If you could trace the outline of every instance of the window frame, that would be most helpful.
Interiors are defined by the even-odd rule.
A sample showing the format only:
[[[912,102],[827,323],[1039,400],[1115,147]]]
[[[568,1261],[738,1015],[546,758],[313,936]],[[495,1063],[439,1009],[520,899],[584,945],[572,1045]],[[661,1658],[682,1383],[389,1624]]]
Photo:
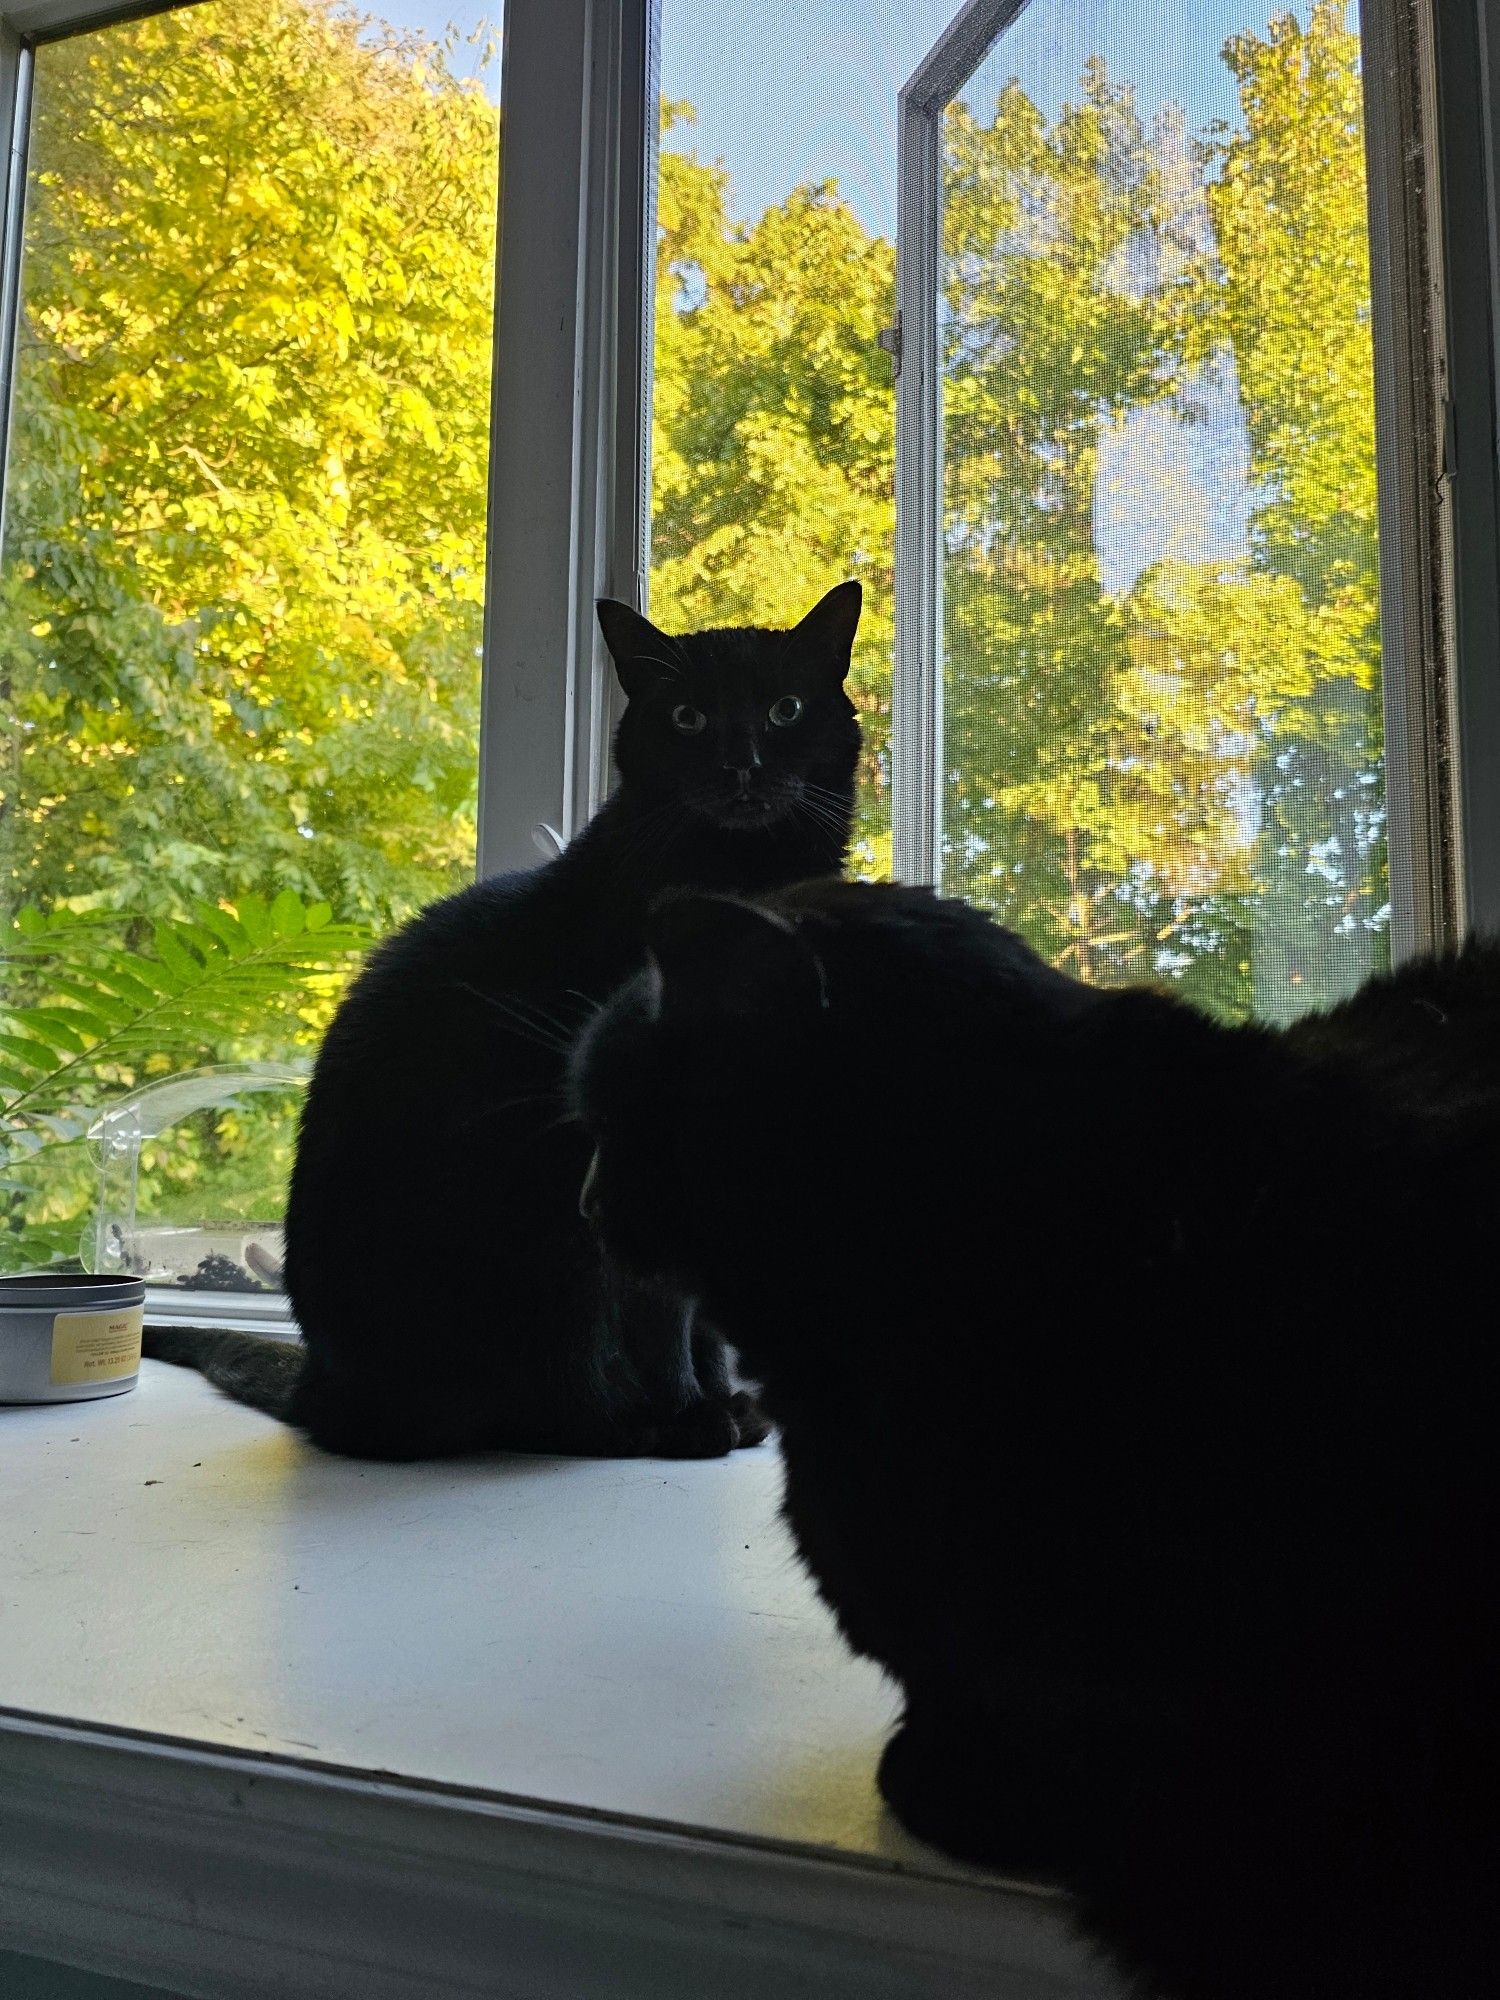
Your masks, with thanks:
[[[1500,934],[1500,630],[1500,447],[1495,388],[1500,370],[1500,240],[1496,217],[1500,159],[1496,87],[1500,61],[1500,26],[1482,0],[1359,0],[1365,82],[1377,411],[1383,659],[1394,962],[1426,949],[1453,948],[1467,936]]]
[[[566,841],[582,828],[607,792],[617,693],[594,618],[594,600],[608,594],[644,610],[647,586],[651,280],[654,265],[655,7],[650,0],[506,0],[501,178],[480,762],[479,874],[532,866],[552,849],[538,830],[551,826]]]
[[[1437,366],[1445,394],[1440,496],[1447,511],[1450,546],[1445,607],[1450,629],[1451,685],[1448,696],[1450,807],[1455,862],[1452,935],[1500,935],[1500,18],[1491,0],[1405,0],[1415,13],[1431,176],[1433,257],[1441,271],[1441,294],[1434,317],[1442,341]],[[1397,0],[1364,0],[1382,10]]]
[[[942,228],[942,131],[944,110],[994,41],[1019,17],[1031,0],[965,0],[898,94],[895,374],[896,413],[895,650],[892,699],[892,795],[893,873],[898,880],[940,885],[942,848],[943,652],[942,542],[942,372],[936,322]]]

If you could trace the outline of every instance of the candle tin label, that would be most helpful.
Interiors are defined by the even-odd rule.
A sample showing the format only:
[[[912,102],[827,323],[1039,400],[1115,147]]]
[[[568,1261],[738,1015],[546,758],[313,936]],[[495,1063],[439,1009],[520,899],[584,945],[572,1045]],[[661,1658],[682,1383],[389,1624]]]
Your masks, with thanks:
[[[138,1306],[111,1312],[60,1313],[54,1319],[51,1354],[51,1381],[54,1386],[73,1386],[117,1380],[135,1375],[140,1367],[143,1309]]]

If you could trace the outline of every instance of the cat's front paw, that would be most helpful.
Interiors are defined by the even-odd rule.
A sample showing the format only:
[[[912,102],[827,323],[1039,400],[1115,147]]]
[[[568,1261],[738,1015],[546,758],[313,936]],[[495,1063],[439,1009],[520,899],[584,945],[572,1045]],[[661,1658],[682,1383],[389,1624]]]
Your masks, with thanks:
[[[758,1446],[770,1433],[772,1425],[754,1394],[746,1390],[739,1390],[730,1395],[728,1407],[736,1427],[738,1448]]]
[[[693,1403],[658,1426],[653,1449],[656,1455],[679,1458],[706,1458],[726,1456],[740,1440],[737,1424],[728,1407],[722,1402],[704,1399]]]

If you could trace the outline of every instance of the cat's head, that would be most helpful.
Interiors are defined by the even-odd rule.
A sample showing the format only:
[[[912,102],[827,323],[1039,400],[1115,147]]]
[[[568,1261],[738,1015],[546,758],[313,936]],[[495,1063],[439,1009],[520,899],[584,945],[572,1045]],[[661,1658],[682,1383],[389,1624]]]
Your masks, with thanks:
[[[858,719],[844,687],[861,606],[861,586],[852,580],[833,588],[792,629],[727,628],[670,636],[621,602],[605,599],[597,607],[600,626],[628,704],[617,732],[615,755],[624,788],[643,804],[676,803],[716,828],[748,833],[795,818],[817,828],[838,821],[836,847],[846,838],[859,740]]]
[[[874,1231],[927,1229],[926,1213],[956,1208],[974,1192],[972,1167],[985,1157],[1021,1163],[1028,1129],[1050,1116],[1048,1092],[1067,1093],[1063,1036],[1093,998],[980,913],[920,890],[825,881],[779,892],[755,904],[703,896],[668,899],[652,913],[646,969],[603,1008],[578,1042],[570,1068],[573,1107],[596,1147],[583,1204],[619,1261],[713,1298],[715,1284],[778,1269],[832,1279],[859,1210],[889,1215]]]

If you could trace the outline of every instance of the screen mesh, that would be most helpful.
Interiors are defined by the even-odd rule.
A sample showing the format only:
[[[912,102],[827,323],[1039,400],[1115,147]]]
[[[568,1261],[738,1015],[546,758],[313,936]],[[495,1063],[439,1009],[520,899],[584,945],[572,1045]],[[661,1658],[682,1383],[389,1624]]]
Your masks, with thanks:
[[[1338,1],[1291,13],[1221,0],[1191,7],[1140,0],[1031,0],[943,112],[938,314],[941,385],[944,885],[993,908],[1056,962],[1088,980],[1169,979],[1221,1012],[1281,1019],[1342,995],[1388,958],[1370,290],[1358,33]]]

